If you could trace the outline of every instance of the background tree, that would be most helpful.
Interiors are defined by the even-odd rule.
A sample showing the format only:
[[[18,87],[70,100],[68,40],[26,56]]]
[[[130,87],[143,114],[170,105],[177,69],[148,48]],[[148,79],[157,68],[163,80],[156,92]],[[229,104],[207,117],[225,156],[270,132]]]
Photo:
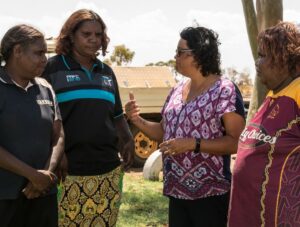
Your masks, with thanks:
[[[243,9],[244,13],[247,30],[249,40],[254,61],[258,58],[257,49],[257,36],[259,32],[269,27],[276,25],[283,17],[283,9],[282,0],[256,0],[256,10],[255,12],[254,4],[253,0],[242,0]],[[247,120],[251,119],[253,115],[257,110],[261,104],[265,97],[267,91],[256,76],[254,82],[253,90],[249,110]]]
[[[110,59],[109,58],[105,58],[103,61],[103,63],[108,64],[106,65],[112,66],[112,63]]]
[[[114,50],[111,56],[110,55],[110,60],[111,64],[116,64],[114,65],[120,66],[125,64],[126,65],[131,62],[136,52],[132,51],[123,44],[122,45],[118,45],[114,47]],[[108,59],[107,62],[109,63]]]
[[[250,76],[250,72],[249,69],[246,68],[241,71],[239,71],[232,67],[227,67],[229,68],[222,69],[222,75],[223,75],[235,83],[239,88],[243,96],[244,102],[246,99],[248,102],[251,96],[253,85],[253,83]]]

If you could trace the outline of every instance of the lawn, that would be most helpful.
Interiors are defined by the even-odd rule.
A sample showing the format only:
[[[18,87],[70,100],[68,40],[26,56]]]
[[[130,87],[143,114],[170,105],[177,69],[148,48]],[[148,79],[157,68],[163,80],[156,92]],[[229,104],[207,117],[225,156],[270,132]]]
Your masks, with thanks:
[[[141,172],[133,172],[129,173],[126,173],[124,177],[124,183],[122,203],[120,209],[117,227],[167,227],[168,199],[162,195],[162,181],[155,182],[144,180]]]

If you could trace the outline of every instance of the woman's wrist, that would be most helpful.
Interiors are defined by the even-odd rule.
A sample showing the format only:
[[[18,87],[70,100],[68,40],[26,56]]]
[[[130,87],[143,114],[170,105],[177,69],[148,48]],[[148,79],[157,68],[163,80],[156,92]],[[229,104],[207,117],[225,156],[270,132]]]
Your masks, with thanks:
[[[137,127],[146,125],[146,121],[140,116],[138,116],[134,119],[131,119],[131,121],[136,127],[137,125]]]

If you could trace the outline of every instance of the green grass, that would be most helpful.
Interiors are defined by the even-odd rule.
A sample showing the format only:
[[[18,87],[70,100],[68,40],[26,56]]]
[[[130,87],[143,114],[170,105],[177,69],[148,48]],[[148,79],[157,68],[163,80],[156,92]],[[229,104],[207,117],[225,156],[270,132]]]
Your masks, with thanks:
[[[118,218],[117,227],[166,227],[168,212],[168,199],[162,195],[162,184],[161,179],[159,182],[155,182],[144,180],[141,173],[125,173],[124,179],[123,196]]]

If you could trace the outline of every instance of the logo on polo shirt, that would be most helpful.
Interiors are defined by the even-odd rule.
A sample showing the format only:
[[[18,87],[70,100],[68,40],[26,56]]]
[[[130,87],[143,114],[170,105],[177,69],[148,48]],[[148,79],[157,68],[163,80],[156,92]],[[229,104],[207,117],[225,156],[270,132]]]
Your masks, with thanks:
[[[44,105],[53,106],[53,102],[51,100],[39,99],[41,100],[36,100],[38,105]]]
[[[81,80],[79,75],[66,75],[67,82],[73,82],[80,81]]]
[[[111,78],[106,76],[103,76],[102,79],[102,85],[106,87],[112,87],[113,86],[113,82]]]

